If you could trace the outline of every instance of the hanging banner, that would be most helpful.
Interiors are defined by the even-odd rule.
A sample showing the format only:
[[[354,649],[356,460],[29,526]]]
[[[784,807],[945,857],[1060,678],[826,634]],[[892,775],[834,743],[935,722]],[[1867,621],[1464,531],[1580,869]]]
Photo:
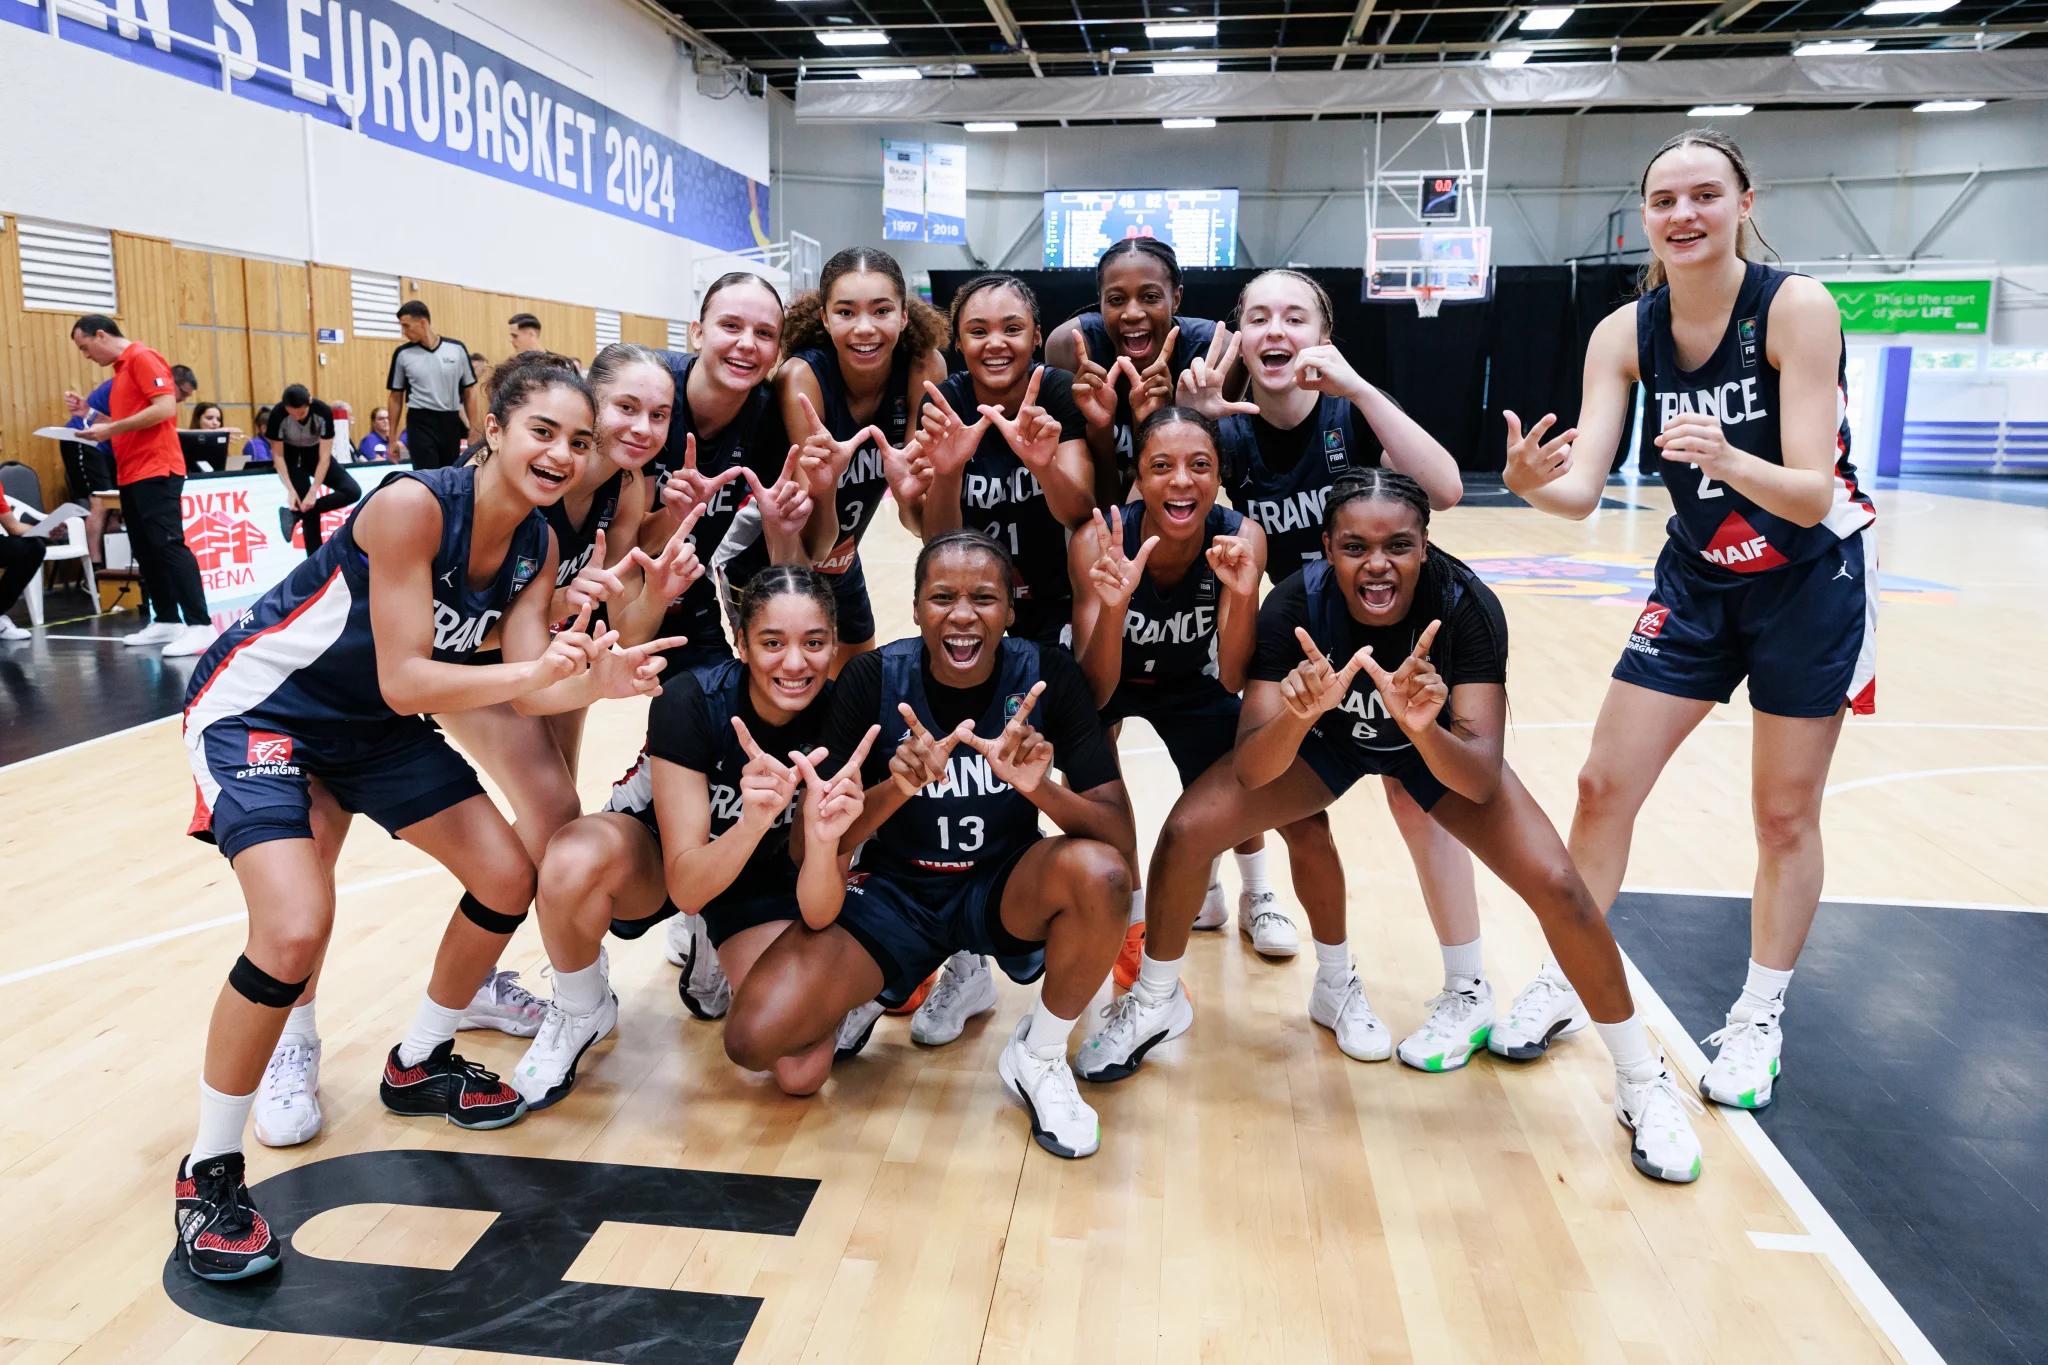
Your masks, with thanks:
[[[1988,332],[1993,283],[1988,280],[1945,280],[1899,279],[1883,281],[1823,281],[1840,309],[1843,330],[1847,333],[1984,335]]]
[[[220,88],[222,59],[192,42],[226,49],[230,91],[237,96],[346,127],[353,112],[364,136],[720,249],[741,250],[768,242],[768,187],[391,0],[16,0],[0,0],[0,20],[44,30],[57,3],[57,37],[198,84]]]
[[[925,200],[926,182],[925,148],[922,143],[890,139],[883,139],[883,179],[884,241],[925,241]]]
[[[966,148],[964,144],[927,144],[926,149],[925,240],[935,243],[965,243],[967,193],[966,180]]]

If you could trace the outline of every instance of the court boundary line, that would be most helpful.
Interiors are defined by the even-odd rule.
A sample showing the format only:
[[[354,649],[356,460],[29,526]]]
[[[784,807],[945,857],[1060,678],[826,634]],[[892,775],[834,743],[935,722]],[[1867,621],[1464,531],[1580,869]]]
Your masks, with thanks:
[[[165,930],[16,971],[0,977],[0,988],[109,958],[246,920],[246,910]],[[431,867],[405,870],[339,886],[336,890],[337,897],[411,880],[446,870],[437,864]]]
[[[173,713],[74,743],[45,753],[28,756],[0,766],[0,776],[20,769],[126,736],[179,717],[183,712]]]
[[[2029,914],[2048,914],[2048,906],[2017,903],[1955,901],[1842,894],[1820,896],[1819,904],[1870,905],[1883,907],[1946,910],[1957,909]],[[1621,893],[1666,896],[1686,896],[1747,901],[1752,898],[1752,892],[1696,888],[1653,887],[1630,884],[1621,888]]]
[[[1942,1365],[1944,1359],[1842,1230],[1750,1112],[1712,1104],[1738,1144],[1792,1212],[1813,1243],[1807,1250],[1824,1258],[1867,1319],[1908,1365]],[[1705,1073],[1709,1059],[1624,949],[1620,952],[1639,1011],[1684,1071],[1695,1078]]]

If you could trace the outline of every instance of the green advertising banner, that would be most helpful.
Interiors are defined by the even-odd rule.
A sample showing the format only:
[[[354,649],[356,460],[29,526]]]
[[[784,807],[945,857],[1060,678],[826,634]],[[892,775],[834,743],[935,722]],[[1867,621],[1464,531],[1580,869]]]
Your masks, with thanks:
[[[1941,280],[1907,279],[1892,281],[1824,281],[1839,306],[1845,333],[1907,334],[1917,333],[1985,335],[1988,331],[1992,289],[1990,280]]]

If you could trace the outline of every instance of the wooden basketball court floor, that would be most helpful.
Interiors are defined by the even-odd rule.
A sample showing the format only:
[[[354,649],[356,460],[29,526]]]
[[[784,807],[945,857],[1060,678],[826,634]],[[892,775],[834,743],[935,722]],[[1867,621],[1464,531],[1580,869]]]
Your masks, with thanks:
[[[1305,1015],[1313,958],[1264,963],[1233,933],[1198,936],[1189,958],[1197,1026],[1127,1083],[1084,1089],[1103,1119],[1100,1154],[1068,1163],[1036,1149],[993,1064],[1030,994],[1005,982],[1000,1008],[944,1050],[916,1048],[895,1019],[812,1100],[790,1100],[724,1060],[717,1029],[683,1014],[656,936],[611,948],[622,1023],[564,1104],[494,1134],[386,1115],[373,1089],[382,1053],[405,1028],[456,888],[449,876],[362,821],[340,862],[341,913],[321,995],[325,1132],[297,1150],[250,1149],[251,1182],[351,1154],[419,1149],[816,1180],[793,1236],[607,1221],[574,1257],[568,1280],[758,1299],[740,1361],[1611,1361],[1935,1359],[1934,1348],[1752,1118],[1715,1109],[1700,1122],[1706,1171],[1687,1188],[1636,1175],[1611,1112],[1610,1065],[1589,1033],[1529,1067],[1482,1059],[1449,1076],[1347,1061]],[[189,1140],[206,1012],[240,941],[241,905],[226,863],[183,835],[191,788],[173,719],[0,770],[0,981],[9,1034],[0,1068],[0,1189],[11,1234],[0,1248],[0,1360],[379,1361],[521,1359],[460,1351],[460,1312],[423,1326],[394,1301],[385,1342],[242,1330],[192,1315],[165,1294],[169,1179]],[[2024,909],[2048,906],[2048,867],[2039,856],[2048,726],[2030,705],[2042,677],[2048,522],[2039,509],[1895,488],[1880,493],[1885,594],[1878,718],[1847,725],[1826,808],[1830,898]],[[1482,487],[1436,523],[1435,538],[1501,583],[1513,633],[1511,760],[1562,827],[1603,689],[1660,541],[1668,504],[1659,488],[1615,486],[1615,505],[1579,525],[1543,518]],[[1747,801],[1749,716],[1738,696],[1680,752],[1641,819],[1629,885],[1746,895],[1754,862]],[[1408,861],[1370,783],[1334,811],[1349,876],[1351,940],[1372,1000],[1398,1037],[1417,1022],[1441,970]],[[453,1270],[493,1214],[368,1203],[320,1214],[294,1235],[293,1258]],[[1533,917],[1481,870],[1488,971],[1503,1006],[1542,951]],[[593,804],[638,745],[644,708],[616,702],[592,715],[581,784]],[[884,639],[906,631],[911,540],[885,523],[865,551]],[[1146,839],[1176,795],[1172,770],[1150,733],[1133,724],[1122,744]],[[1694,1079],[1703,1059],[1652,989],[1638,995],[1678,1064]],[[525,1043],[471,1032],[460,1050],[505,1072]],[[542,992],[539,938],[528,925],[506,957]],[[621,1359],[718,1359],[657,1338]],[[1741,984],[1741,944],[1715,968],[1729,998]],[[694,1302],[677,1297],[673,1330],[686,1338]],[[1787,1036],[1799,1037],[1802,980],[1793,987]]]

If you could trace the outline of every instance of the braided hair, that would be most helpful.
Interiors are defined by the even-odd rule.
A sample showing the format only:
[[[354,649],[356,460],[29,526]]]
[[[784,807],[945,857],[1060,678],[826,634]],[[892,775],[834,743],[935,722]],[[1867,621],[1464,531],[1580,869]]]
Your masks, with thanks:
[[[837,626],[836,597],[827,579],[810,568],[792,565],[771,565],[760,570],[741,588],[737,609],[738,633],[744,639],[753,622],[771,601],[784,596],[806,597],[818,607],[835,639]]]
[[[1003,579],[1006,596],[1015,596],[1016,572],[1010,555],[1000,542],[983,532],[971,529],[957,529],[936,535],[927,541],[916,558],[914,569],[914,594],[921,594],[927,582],[929,565],[939,554],[950,551],[988,556],[997,563]]]
[[[954,338],[958,337],[961,315],[965,305],[976,294],[1007,288],[1016,291],[1024,302],[1035,327],[1039,325],[1040,318],[1038,304],[1035,294],[1023,280],[1013,274],[990,272],[973,277],[960,287],[951,300],[949,320]]]

